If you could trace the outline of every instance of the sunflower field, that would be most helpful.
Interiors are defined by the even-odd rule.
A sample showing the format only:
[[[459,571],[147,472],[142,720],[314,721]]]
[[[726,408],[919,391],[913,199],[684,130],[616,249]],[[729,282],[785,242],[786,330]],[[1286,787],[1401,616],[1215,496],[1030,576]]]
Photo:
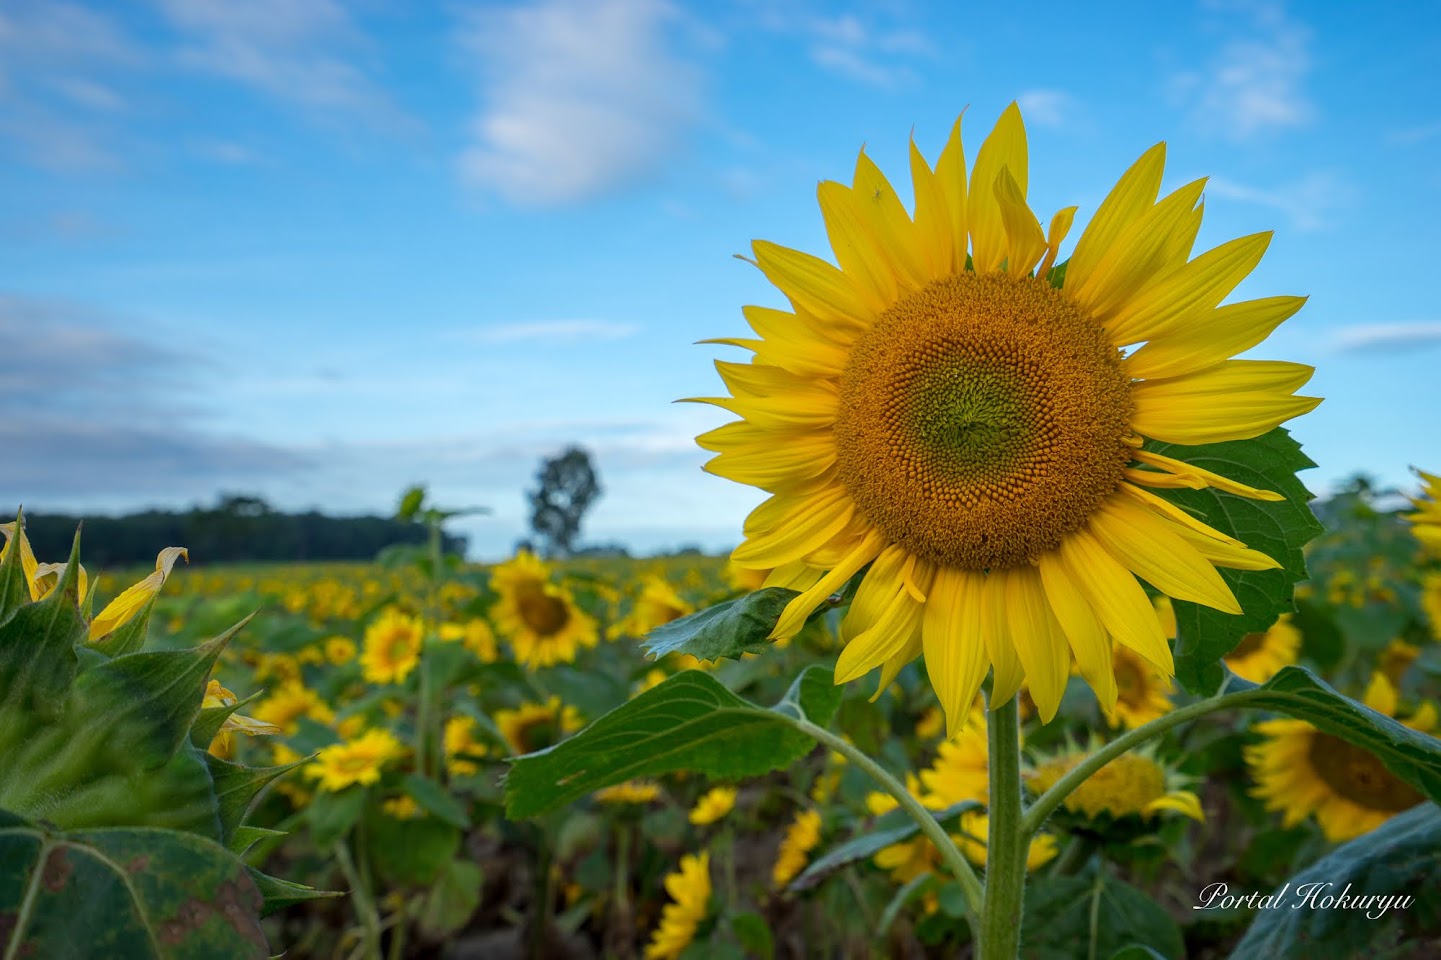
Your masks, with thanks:
[[[1245,237],[1195,255],[1201,181],[1159,197],[1165,145],[1148,150],[1122,177],[1061,260],[1075,207],[1041,224],[1027,204],[1026,130],[1012,105],[967,165],[959,124],[933,166],[912,147],[910,211],[863,152],[851,184],[822,183],[819,200],[836,263],[757,240],[753,259],[790,308],[745,308],[754,336],[718,341],[753,358],[716,363],[729,395],[705,400],[740,418],[700,437],[713,473],[766,491],[729,556],[561,560],[522,551],[500,564],[476,565],[441,549],[448,514],[411,491],[399,514],[430,531],[427,544],[389,548],[373,563],[219,567],[162,543],[153,571],[85,571],[82,536],[69,557],[35,557],[20,518],[6,526],[0,577],[0,957],[583,958],[706,960],[741,958],[1427,958],[1441,954],[1441,478],[1422,472],[1410,497],[1357,484],[1316,504],[1296,474],[1312,464],[1282,425],[1320,402],[1300,395],[1309,366],[1238,358],[1303,306],[1299,296],[1221,303],[1260,260],[1270,235]]]

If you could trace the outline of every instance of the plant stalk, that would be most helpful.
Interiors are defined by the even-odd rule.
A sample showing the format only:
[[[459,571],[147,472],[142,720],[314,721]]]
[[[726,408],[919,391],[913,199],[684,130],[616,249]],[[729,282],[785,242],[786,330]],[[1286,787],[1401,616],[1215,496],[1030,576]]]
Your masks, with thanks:
[[[1022,829],[1022,811],[1018,698],[1014,695],[1003,704],[990,710],[987,715],[989,750],[989,832],[984,900],[978,934],[979,957],[983,960],[1014,960],[1019,949],[1026,870],[1028,839]]]

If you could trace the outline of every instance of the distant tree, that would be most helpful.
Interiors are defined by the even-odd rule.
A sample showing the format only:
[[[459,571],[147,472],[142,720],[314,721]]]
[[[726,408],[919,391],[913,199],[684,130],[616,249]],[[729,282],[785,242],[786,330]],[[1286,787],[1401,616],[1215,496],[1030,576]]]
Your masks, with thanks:
[[[532,530],[547,556],[565,556],[572,552],[579,534],[583,514],[602,493],[589,453],[577,446],[571,446],[558,456],[544,460],[536,477],[538,488],[528,494],[532,509],[530,522]]]

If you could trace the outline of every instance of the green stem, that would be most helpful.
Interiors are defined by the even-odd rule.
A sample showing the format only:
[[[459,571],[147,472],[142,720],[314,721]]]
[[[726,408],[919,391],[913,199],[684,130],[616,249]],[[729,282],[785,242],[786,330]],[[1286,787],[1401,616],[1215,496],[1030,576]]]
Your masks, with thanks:
[[[372,960],[381,960],[380,941],[380,924],[379,917],[369,891],[359,875],[346,843],[342,840],[335,844],[334,849],[335,856],[351,889],[353,901],[365,932],[366,956]]]
[[[979,928],[979,957],[983,960],[1015,960],[1019,946],[1029,836],[1022,833],[1019,725],[1018,699],[1014,694],[1006,703],[991,709],[987,715],[989,750],[989,832],[984,903]]]
[[[982,886],[972,867],[929,810],[910,794],[904,785],[862,751],[842,738],[804,719],[797,719],[796,725],[798,729],[844,756],[852,763],[866,773],[889,794],[894,798],[935,846],[947,863],[960,885],[971,915],[979,915],[983,898]]]
[[[1126,733],[1110,742],[1065,774],[1028,808],[1021,820],[1021,831],[1027,839],[1034,834],[1054,810],[1078,787],[1108,763],[1138,745],[1178,725],[1216,711],[1243,705],[1255,696],[1255,691],[1248,690],[1213,697],[1182,707]]]

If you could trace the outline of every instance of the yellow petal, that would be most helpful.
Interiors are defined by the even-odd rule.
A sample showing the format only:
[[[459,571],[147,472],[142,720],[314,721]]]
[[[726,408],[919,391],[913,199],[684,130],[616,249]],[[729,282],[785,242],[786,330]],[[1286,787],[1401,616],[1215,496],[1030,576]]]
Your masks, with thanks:
[[[1208,487],[1238,496],[1259,500],[1277,502],[1286,499],[1281,494],[1248,486],[1187,462],[1143,450],[1138,450],[1132,455],[1136,461],[1168,471],[1170,475],[1187,480],[1186,486],[1195,489]]]
[[[1196,794],[1188,791],[1174,791],[1149,803],[1144,809],[1147,814],[1163,810],[1171,810],[1175,811],[1200,822],[1206,822],[1199,798]]]
[[[1174,675],[1174,665],[1171,653],[1151,603],[1134,575],[1113,558],[1093,535],[1084,529],[1067,536],[1056,553],[1067,576],[1080,590],[1107,631],[1117,640],[1134,651],[1169,677]]]
[[[1118,694],[1112,662],[1112,642],[1091,607],[1067,573],[1057,554],[1053,552],[1041,555],[1038,566],[1045,596],[1069,643],[1082,676],[1093,689],[1103,709],[1107,711],[1114,709]]]
[[[1279,361],[1228,360],[1192,374],[1160,380],[1148,380],[1134,384],[1131,392],[1136,407],[1130,426],[1143,434],[1164,441],[1185,444],[1197,444],[1253,438],[1271,430],[1283,422],[1311,410],[1322,401],[1318,398],[1297,397],[1290,394],[1309,380],[1315,369],[1306,365]]]
[[[1028,681],[1031,694],[1043,723],[1049,723],[1057,711],[1069,677],[1070,657],[1066,636],[1047,601],[1039,573],[1033,568],[1025,567],[1007,571],[1005,596],[1009,617],[1010,634]]]
[[[1091,517],[1089,529],[1114,558],[1158,590],[1172,597],[1205,605],[1232,614],[1241,614],[1241,607],[1213,566],[1207,562],[1174,531],[1168,522],[1130,498],[1117,496],[1108,498]]]
[[[797,634],[811,613],[834,592],[839,589],[858,571],[877,557],[884,543],[884,538],[880,531],[868,531],[857,546],[812,586],[791,601],[784,610],[769,639],[782,639]]]
[[[869,307],[877,314],[897,299],[897,287],[895,275],[876,238],[863,221],[849,187],[834,181],[823,181],[818,188],[818,200],[831,246],[841,270],[859,287],[863,289]]]
[[[1198,533],[1188,527],[1177,526],[1175,531],[1194,548],[1205,560],[1218,567],[1242,570],[1257,570],[1280,569],[1282,565],[1270,556],[1254,549],[1218,541]]]
[[[1211,527],[1174,504],[1132,484],[1123,483],[1118,485],[1118,491],[1133,498],[1195,534],[1201,537],[1217,540],[1238,547],[1245,546],[1241,541]]]
[[[733,551],[732,557],[738,564],[774,568],[806,557],[846,528],[854,513],[854,503],[840,484],[832,484],[808,496],[798,497],[782,495],[771,497],[752,511],[745,523],[746,540]]]
[[[915,212],[914,223],[916,239],[926,267],[925,279],[931,280],[952,274],[954,239],[946,195],[937,176],[931,169],[912,137],[910,144],[910,164],[915,198],[914,205]],[[959,236],[965,237],[964,229]]]
[[[182,547],[168,547],[161,551],[157,559],[155,572],[125,590],[101,611],[91,622],[88,639],[93,642],[111,633],[128,622],[159,592],[169,575],[176,560],[182,557],[188,561],[188,551]]]
[[[880,253],[887,262],[896,283],[903,290],[918,290],[929,278],[924,255],[920,249],[918,233],[893,187],[880,169],[862,150],[858,157],[853,183],[852,198],[862,221],[876,240]]]
[[[1037,219],[1028,206],[1017,184],[1007,168],[1003,167],[994,185],[994,189],[1007,241],[1006,271],[1015,274],[1029,274],[1047,250],[1047,242]]]
[[[981,591],[984,574],[940,567],[936,572],[923,613],[922,633],[926,670],[946,718],[948,736],[953,736],[964,727],[970,710],[990,665],[982,632]]]
[[[1305,297],[1282,296],[1240,302],[1220,307],[1187,326],[1141,346],[1125,360],[1127,373],[1136,378],[1159,378],[1176,376],[1196,371],[1234,356],[1260,343],[1281,323],[1296,313],[1306,301]]]
[[[20,564],[32,601],[40,599],[40,591],[37,582],[38,568],[39,564],[22,526],[18,540]],[[17,524],[15,520],[0,525],[0,534],[4,535],[5,543],[4,548],[0,550],[0,562],[8,554]]]
[[[1009,701],[1019,689],[1025,676],[1010,630],[1010,613],[1006,600],[1004,578],[993,572],[983,577],[981,593],[982,632],[993,669],[990,705],[992,709]]]
[[[952,257],[949,272],[958,274],[965,270],[968,253],[968,233],[969,229],[967,171],[961,132],[963,113],[956,120],[949,138],[938,159],[935,170],[935,177],[945,197],[945,205],[952,235]]]
[[[1117,309],[1146,284],[1184,260],[1189,251],[1189,243],[1194,237],[1193,228],[1197,223],[1194,209],[1202,194],[1206,182],[1202,179],[1183,186],[1150,208],[1122,232],[1091,273],[1073,283],[1069,266],[1065,288],[1078,303],[1103,322]]]
[[[1395,717],[1398,699],[1396,689],[1385,675],[1378,671],[1373,674],[1363,697],[1365,705],[1389,717]]]
[[[835,667],[835,683],[844,683],[863,675],[899,653],[920,626],[921,605],[915,602],[906,589],[901,576],[902,568],[913,561],[906,548],[892,545],[883,550],[866,575],[842,624],[841,637],[845,644]]]
[[[805,311],[798,313],[747,305],[742,310],[749,324],[761,338],[760,342],[749,341],[744,344],[756,353],[756,361],[781,367],[792,373],[806,377],[837,377],[843,371],[849,356],[849,340],[841,333],[825,326]]]
[[[1161,338],[1201,318],[1216,307],[1259,263],[1273,235],[1266,232],[1235,239],[1205,252],[1139,292],[1116,310],[1104,324],[1115,343],[1130,343]]]
[[[1045,278],[1050,269],[1055,265],[1060,245],[1064,240],[1072,225],[1077,208],[1075,205],[1061,209],[1053,216],[1047,234],[1047,249],[1037,273],[1040,277]]]
[[[1098,264],[1125,230],[1149,210],[1156,202],[1163,175],[1166,145],[1162,142],[1147,150],[1123,175],[1098,208],[1080,237],[1067,267],[1066,288],[1070,290],[1085,288]]]
[[[757,265],[771,282],[795,303],[822,319],[859,332],[864,330],[874,318],[876,311],[858,286],[836,267],[814,256],[757,239],[752,245]]]
[[[996,198],[995,185],[1002,168],[1008,168],[1024,200],[1028,184],[1028,156],[1026,134],[1018,105],[1013,102],[1003,112],[996,125],[979,150],[971,178],[967,211],[968,226],[972,241],[972,257],[974,270],[979,274],[997,271],[1007,256],[1007,240],[999,204]]]

